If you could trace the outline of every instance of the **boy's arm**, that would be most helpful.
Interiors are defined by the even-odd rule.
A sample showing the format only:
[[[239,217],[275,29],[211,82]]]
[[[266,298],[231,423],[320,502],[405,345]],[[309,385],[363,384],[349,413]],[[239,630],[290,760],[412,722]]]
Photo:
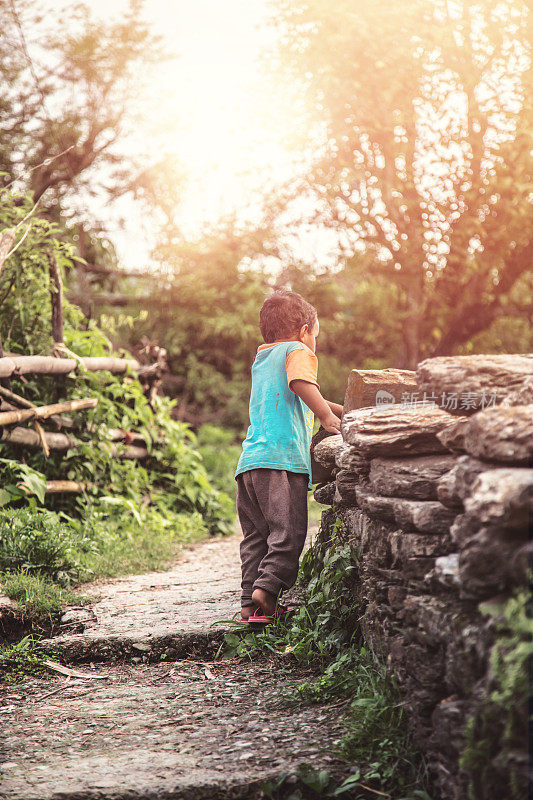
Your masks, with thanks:
[[[336,416],[341,417],[341,416],[343,412],[343,406],[339,404],[330,401],[326,401],[330,409]]]
[[[322,425],[328,432],[335,433],[340,433],[340,419],[331,408],[329,403],[324,399],[316,385],[307,381],[300,379],[295,379],[290,382],[290,387],[303,401],[319,419]]]

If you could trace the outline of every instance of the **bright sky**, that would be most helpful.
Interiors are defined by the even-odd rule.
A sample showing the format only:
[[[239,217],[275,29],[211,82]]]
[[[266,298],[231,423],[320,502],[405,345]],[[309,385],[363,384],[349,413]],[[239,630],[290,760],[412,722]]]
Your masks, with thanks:
[[[282,182],[298,170],[296,151],[291,151],[282,121],[290,117],[290,98],[280,95],[279,89],[268,84],[260,68],[259,55],[274,41],[275,31],[268,23],[271,11],[268,0],[146,0],[144,15],[153,25],[154,31],[163,35],[166,48],[178,57],[157,67],[153,85],[156,118],[149,121],[146,131],[139,131],[140,136],[151,137],[150,126],[158,132],[157,148],[164,152],[176,155],[185,168],[188,184],[185,191],[177,192],[180,201],[179,222],[193,236],[204,222],[214,222],[220,215],[234,212],[245,217],[257,204],[264,186]],[[113,236],[128,267],[143,267],[152,244],[150,230],[128,201],[119,201],[115,211],[127,218],[126,229],[122,232],[115,226]],[[90,0],[89,5],[95,14],[110,19],[118,16],[127,5],[126,0]],[[59,5],[53,0],[40,0],[41,7],[57,14]],[[146,241],[140,248],[139,232],[144,226]],[[135,230],[135,246],[130,245]]]

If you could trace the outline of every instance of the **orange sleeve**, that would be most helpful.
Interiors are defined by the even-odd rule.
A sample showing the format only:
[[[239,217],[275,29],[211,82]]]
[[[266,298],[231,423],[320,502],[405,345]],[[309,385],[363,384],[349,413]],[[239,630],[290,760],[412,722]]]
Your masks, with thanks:
[[[290,388],[291,381],[298,379],[304,380],[313,384],[319,387],[317,379],[318,360],[316,356],[311,350],[306,348],[305,350],[295,350],[288,354],[286,361],[287,379]]]

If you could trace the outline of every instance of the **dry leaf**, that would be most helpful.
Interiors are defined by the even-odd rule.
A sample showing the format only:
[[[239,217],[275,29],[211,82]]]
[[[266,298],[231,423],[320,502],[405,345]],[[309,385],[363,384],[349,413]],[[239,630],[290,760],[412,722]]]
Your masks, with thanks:
[[[99,674],[89,673],[83,673],[65,666],[57,662],[48,659],[43,662],[45,666],[54,671],[67,676],[84,679],[103,679],[109,676]]]

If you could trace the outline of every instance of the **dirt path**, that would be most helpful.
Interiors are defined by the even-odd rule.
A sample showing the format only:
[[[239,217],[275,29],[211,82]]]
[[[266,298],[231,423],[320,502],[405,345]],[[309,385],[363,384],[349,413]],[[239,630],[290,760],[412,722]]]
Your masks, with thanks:
[[[261,797],[260,785],[267,777],[286,772],[294,774],[299,763],[335,771],[344,768],[331,754],[338,735],[338,708],[318,707],[294,709],[283,703],[279,694],[291,690],[307,676],[293,664],[274,668],[267,662],[211,661],[229,624],[211,625],[230,618],[239,608],[238,536],[213,541],[191,548],[171,570],[91,586],[89,591],[99,598],[91,610],[73,608],[64,615],[66,632],[45,644],[67,664],[82,662],[89,679],[54,677],[50,680],[34,679],[3,687],[0,700],[1,741],[0,746],[0,799],[5,800],[143,800],[251,798]]]

